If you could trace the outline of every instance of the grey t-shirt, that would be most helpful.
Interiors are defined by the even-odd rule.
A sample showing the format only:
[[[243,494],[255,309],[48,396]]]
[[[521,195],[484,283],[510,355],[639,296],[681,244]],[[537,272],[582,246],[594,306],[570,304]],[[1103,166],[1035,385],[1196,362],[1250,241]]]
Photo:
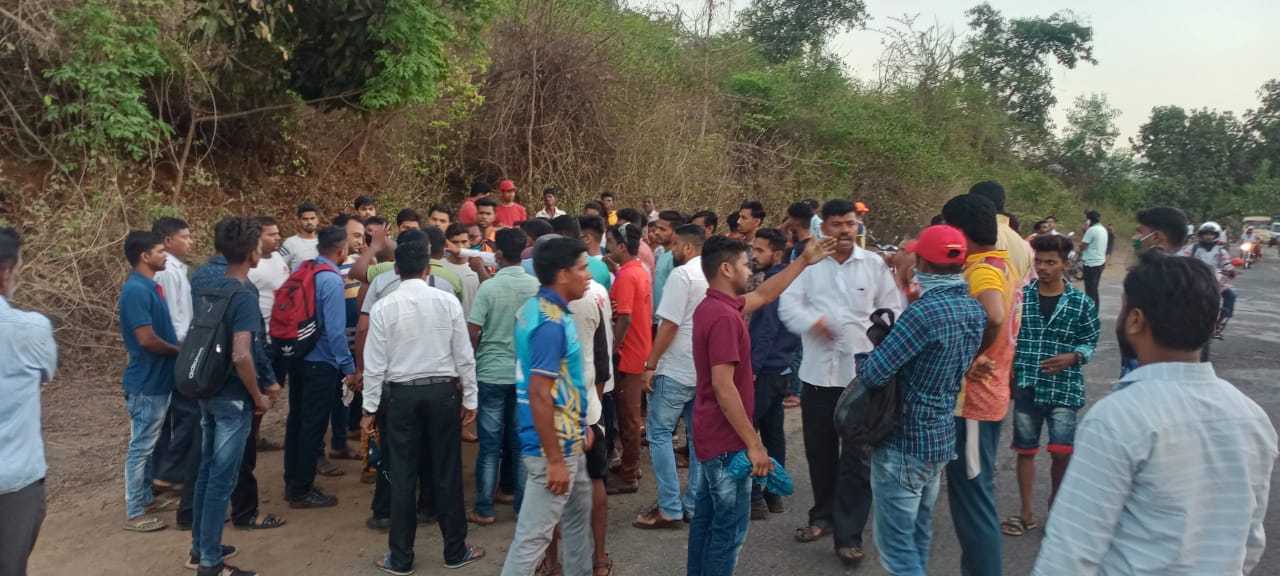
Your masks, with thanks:
[[[379,275],[370,283],[360,313],[366,315],[370,313],[374,304],[379,300],[394,292],[401,285],[401,278],[395,273],[384,273]],[[433,275],[429,275],[426,280],[429,286],[456,296],[449,282]]]

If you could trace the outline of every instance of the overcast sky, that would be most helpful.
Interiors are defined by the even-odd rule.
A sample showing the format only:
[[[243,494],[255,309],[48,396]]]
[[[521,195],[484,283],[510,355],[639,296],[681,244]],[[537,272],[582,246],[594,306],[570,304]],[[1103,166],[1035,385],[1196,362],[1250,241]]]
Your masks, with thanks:
[[[1177,0],[992,0],[988,3],[1007,17],[1045,16],[1067,8],[1093,27],[1096,66],[1085,65],[1074,70],[1055,69],[1054,84],[1059,103],[1053,117],[1060,126],[1066,121],[1063,112],[1077,96],[1094,92],[1105,93],[1112,106],[1123,112],[1117,121],[1122,133],[1119,144],[1125,145],[1150,115],[1152,107],[1162,105],[1229,110],[1238,115],[1258,106],[1257,91],[1267,79],[1280,78],[1280,0],[1217,0],[1210,2]],[[964,12],[981,0],[865,0],[871,17],[868,29],[841,34],[832,40],[829,48],[844,59],[855,76],[869,80],[877,78],[875,64],[883,49],[883,35],[873,30],[891,25],[889,18],[907,15],[917,16],[917,28],[927,27],[935,21],[960,33],[968,32]],[[706,0],[677,0],[688,15],[704,11]],[[746,7],[750,0],[719,0],[717,6]],[[671,6],[672,2],[646,2],[656,6]],[[715,20],[727,25],[728,14]],[[632,0],[637,5],[647,4],[642,0]]]

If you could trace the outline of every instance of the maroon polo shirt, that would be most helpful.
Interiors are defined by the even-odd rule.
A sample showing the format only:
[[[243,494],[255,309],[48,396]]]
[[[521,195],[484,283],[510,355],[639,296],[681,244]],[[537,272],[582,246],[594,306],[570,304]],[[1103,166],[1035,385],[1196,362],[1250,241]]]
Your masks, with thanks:
[[[700,461],[708,461],[728,452],[737,452],[747,448],[720,409],[711,380],[711,368],[723,364],[734,364],[734,383],[748,418],[753,420],[754,408],[754,389],[751,360],[750,338],[742,313],[745,302],[743,297],[735,297],[714,289],[708,289],[706,298],[696,308],[693,318],[693,352],[696,375],[696,394],[694,404],[694,441],[696,455]]]

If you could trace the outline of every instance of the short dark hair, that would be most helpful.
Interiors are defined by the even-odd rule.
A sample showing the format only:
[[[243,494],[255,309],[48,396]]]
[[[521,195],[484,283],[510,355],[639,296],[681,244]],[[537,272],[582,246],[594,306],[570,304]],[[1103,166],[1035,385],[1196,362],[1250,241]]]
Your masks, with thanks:
[[[365,206],[372,206],[376,207],[375,201],[370,197],[366,195],[361,195],[355,199],[354,204],[354,209],[358,210]]]
[[[368,218],[363,221],[365,226],[376,225],[380,225],[385,228],[389,223],[387,219],[380,216],[375,215]]]
[[[705,277],[709,280],[717,275],[720,266],[724,263],[749,253],[750,247],[745,240],[723,236],[713,236],[704,242],[701,255],[701,266]]]
[[[686,223],[686,219],[684,215],[677,211],[671,210],[665,210],[659,212],[657,220],[661,220],[669,223],[673,229],[678,228]]]
[[[330,254],[347,244],[347,234],[345,227],[335,225],[321,228],[317,232],[317,252],[322,255]]]
[[[477,199],[474,203],[477,208],[482,206],[491,207],[496,210],[497,205],[498,207],[498,202],[492,198],[488,197],[483,197]]]
[[[268,226],[278,226],[278,222],[274,217],[265,215],[255,217],[255,219],[258,223],[260,227],[264,228]]]
[[[420,277],[429,269],[431,257],[430,252],[431,246],[426,242],[400,242],[395,248],[395,265],[399,275],[403,278],[415,278]]]
[[[411,242],[426,243],[430,243],[426,232],[420,229],[410,229],[402,233],[398,236],[397,243],[402,244]]]
[[[245,218],[227,217],[219,221],[215,226],[215,237],[214,242],[215,250],[223,255],[229,264],[243,264],[259,246],[262,232],[261,226],[255,219]]]
[[[817,199],[811,198],[808,198],[801,201],[811,207],[815,212],[819,209],[820,203]]]
[[[690,219],[690,222],[698,219],[702,219],[705,226],[710,226],[713,232],[714,232],[718,225],[718,217],[714,211],[704,210],[694,213]]]
[[[554,196],[558,196],[559,192],[557,188],[553,187],[549,187],[543,190],[542,194],[544,198],[548,195]]]
[[[746,209],[750,210],[753,218],[759,220],[764,219],[766,216],[764,205],[758,201],[743,201],[739,207],[739,211]]]
[[[606,198],[614,199],[615,197],[614,193],[610,191],[605,191],[600,194],[600,198],[602,201],[605,197]]]
[[[838,198],[829,200],[822,205],[821,210],[822,218],[825,220],[832,217],[845,215],[851,213],[856,213],[856,208],[855,203],[846,199]]]
[[[805,202],[797,202],[792,204],[788,207],[787,214],[788,217],[794,219],[809,222],[815,214],[814,209]]]
[[[675,230],[675,234],[681,238],[686,243],[699,247],[703,245],[706,239],[706,232],[704,227],[694,224],[686,224],[679,227]]]
[[[977,195],[959,195],[949,200],[944,206],[942,212],[947,224],[960,229],[970,241],[980,245],[994,245],[998,238],[998,231],[995,206],[985,197]],[[973,253],[973,246],[969,249]]]
[[[1170,256],[1159,250],[1150,250],[1140,254],[1138,264],[1130,269],[1123,283],[1128,308],[1142,310],[1150,325],[1153,337],[1157,344],[1171,349],[1187,351],[1200,349],[1208,342],[1219,316],[1221,296],[1219,284],[1212,269],[1198,259]]]
[[[540,219],[531,219],[516,224],[530,239],[535,240],[545,235],[553,233],[554,230],[550,222]]]
[[[726,223],[728,227],[730,232],[738,232],[739,226],[740,212],[733,212],[728,215],[726,219]]]
[[[421,214],[412,208],[406,208],[401,210],[397,213],[396,220],[397,226],[404,224],[406,222],[414,222],[421,223],[422,219]]]
[[[641,239],[641,227],[633,223],[628,223],[624,222],[610,228],[611,238],[616,242],[621,243],[632,257],[637,256]]]
[[[1095,223],[1101,223],[1101,218],[1100,213],[1095,210],[1087,210],[1085,213],[1086,219],[1093,221]]]
[[[509,227],[498,230],[495,234],[494,242],[497,248],[497,251],[505,262],[510,263],[520,262],[522,253],[528,242],[528,236],[522,229],[515,227]]]
[[[1136,218],[1138,223],[1151,229],[1162,233],[1170,243],[1180,246],[1186,241],[1187,229],[1189,222],[1186,216],[1180,209],[1172,207],[1154,207],[1137,212]]]
[[[628,207],[617,211],[617,218],[631,223],[642,228],[647,224],[647,217],[644,213],[637,209]]]
[[[999,213],[1005,212],[1006,195],[1006,191],[1000,183],[994,180],[987,180],[973,185],[969,190],[969,194],[983,197],[990,201]]]
[[[17,265],[20,255],[21,240],[18,232],[13,227],[4,227],[0,229],[0,270],[9,270]]]
[[[453,210],[450,205],[442,203],[438,203],[431,206],[428,212],[428,216],[432,213],[437,212],[441,212],[446,214],[452,221],[454,214]]]
[[[588,215],[582,215],[577,217],[580,228],[583,232],[594,233],[596,237],[603,239],[607,225],[605,220],[602,216]]]
[[[1038,220],[1033,224],[1033,228],[1034,232],[1039,230],[1041,226],[1046,225],[1048,224],[1047,220]]]
[[[579,238],[582,232],[582,228],[577,217],[572,216],[565,214],[557,217],[551,220],[551,225],[554,232],[564,237]]]
[[[347,214],[340,214],[332,219],[331,225],[339,227],[345,227],[350,222],[354,220],[363,224],[363,221],[358,216]]]
[[[1015,232],[1020,234],[1020,221],[1016,215],[1010,214],[1006,215],[1008,221],[1007,226]]]
[[[431,225],[423,230],[427,236],[429,245],[429,251],[432,257],[436,257],[444,252],[445,241],[446,237],[443,231]]]
[[[944,216],[940,213],[932,217],[930,223],[931,226],[944,224],[945,220]]]
[[[786,238],[784,234],[781,230],[774,228],[765,228],[757,231],[755,238],[768,240],[771,251],[778,252],[786,250]]]
[[[1030,245],[1035,252],[1056,252],[1064,262],[1068,260],[1070,253],[1074,248],[1074,243],[1069,236],[1061,235],[1054,235],[1050,234],[1046,235],[1037,236],[1031,240]]]
[[[492,189],[488,183],[480,180],[476,180],[471,183],[470,190],[470,197],[474,197],[491,193]]]
[[[583,210],[584,214],[587,210],[595,210],[602,215],[606,215],[607,211],[602,202],[594,200],[587,202],[584,206]]]
[[[586,245],[579,238],[553,238],[541,244],[535,252],[533,259],[533,264],[536,275],[541,285],[546,286],[551,286],[555,284],[559,271],[571,269],[586,251]]]
[[[468,225],[458,222],[454,222],[449,225],[445,231],[445,237],[448,238],[463,234],[469,234]]]
[[[161,217],[154,222],[151,231],[159,235],[162,239],[166,239],[174,235],[183,230],[189,230],[188,223],[181,219],[172,217]]]
[[[299,204],[297,208],[296,215],[300,217],[304,214],[308,212],[318,213],[318,210],[315,204],[311,202],[304,202]]]
[[[163,245],[163,238],[158,234],[151,231],[143,230],[135,230],[128,233],[124,241],[124,248],[126,259],[131,267],[136,267],[138,264],[142,255],[150,251],[157,245]]]

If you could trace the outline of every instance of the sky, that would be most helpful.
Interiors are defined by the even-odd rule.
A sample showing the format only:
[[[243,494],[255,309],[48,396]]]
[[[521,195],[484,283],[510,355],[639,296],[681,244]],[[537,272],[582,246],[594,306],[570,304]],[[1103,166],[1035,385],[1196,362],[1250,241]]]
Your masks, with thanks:
[[[1232,111],[1238,116],[1258,105],[1257,91],[1267,80],[1280,77],[1280,0],[1217,0],[1209,3],[1187,0],[989,0],[990,4],[1007,18],[1046,16],[1066,8],[1093,27],[1095,66],[1085,64],[1073,70],[1054,67],[1054,89],[1059,102],[1053,116],[1058,127],[1065,125],[1065,111],[1077,96],[1103,92],[1112,106],[1122,111],[1116,122],[1122,134],[1117,145],[1126,145],[1156,106],[1167,105]],[[854,76],[871,81],[879,77],[875,65],[883,51],[884,35],[876,30],[890,26],[892,17],[915,16],[918,30],[936,22],[961,34],[968,32],[964,12],[981,0],[865,0],[871,18],[866,29],[839,34],[830,41],[829,50],[843,58]],[[704,12],[706,1],[680,0],[676,2],[649,2],[656,7],[678,5],[690,16]],[[719,0],[716,5],[739,9],[748,5],[749,0]],[[728,25],[730,15],[719,8],[725,16],[714,19]]]

